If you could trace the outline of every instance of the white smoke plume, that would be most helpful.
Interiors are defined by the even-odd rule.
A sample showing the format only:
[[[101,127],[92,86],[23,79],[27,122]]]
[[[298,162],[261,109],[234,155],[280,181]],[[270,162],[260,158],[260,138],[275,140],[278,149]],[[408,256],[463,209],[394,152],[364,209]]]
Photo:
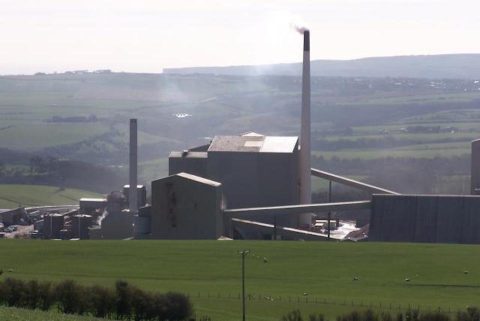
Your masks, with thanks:
[[[307,25],[304,20],[300,17],[296,15],[291,15],[290,18],[290,26],[296,31],[301,34],[304,34],[305,31],[309,31],[309,29],[305,26]]]
[[[101,216],[98,217],[97,221],[97,225],[100,225],[101,226],[102,221],[103,221],[108,214],[109,214],[107,210],[104,210],[104,211]]]
[[[298,33],[303,34],[304,34],[305,31],[309,31],[310,30],[306,27],[305,26],[292,24],[292,28],[294,28]]]

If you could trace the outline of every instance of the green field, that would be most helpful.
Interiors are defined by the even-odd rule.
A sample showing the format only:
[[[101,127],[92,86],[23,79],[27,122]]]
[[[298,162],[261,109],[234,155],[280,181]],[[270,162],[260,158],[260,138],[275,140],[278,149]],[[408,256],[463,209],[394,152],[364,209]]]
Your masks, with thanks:
[[[247,304],[248,320],[278,320],[280,316],[289,311],[298,308],[306,314],[314,311],[323,313],[330,317],[349,310],[365,307],[373,304],[375,309],[406,309],[410,305],[425,310],[439,307],[448,311],[479,304],[480,286],[480,247],[467,245],[299,242],[203,241],[35,241],[1,240],[0,245],[2,276],[28,279],[51,280],[75,279],[85,284],[96,284],[112,286],[117,279],[125,279],[145,289],[156,291],[174,290],[188,293],[193,301],[198,315],[209,315],[215,320],[240,320],[240,258],[238,251],[242,249],[251,249],[246,264],[246,289],[251,296]]]
[[[82,190],[68,188],[60,191],[59,187],[39,185],[25,185],[5,184],[0,186],[0,208],[15,208],[21,206],[59,205],[72,204],[78,204],[78,200],[83,197],[102,197],[102,195]]]

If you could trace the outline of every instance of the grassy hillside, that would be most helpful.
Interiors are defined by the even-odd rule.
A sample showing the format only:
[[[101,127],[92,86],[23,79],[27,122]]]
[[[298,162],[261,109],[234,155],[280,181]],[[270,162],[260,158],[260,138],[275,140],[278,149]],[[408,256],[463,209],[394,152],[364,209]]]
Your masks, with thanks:
[[[72,189],[68,188],[61,191],[58,187],[38,185],[16,185],[5,184],[0,186],[0,208],[14,208],[20,206],[53,205],[78,204],[78,200],[83,197],[100,197],[103,195],[77,189]]]
[[[69,315],[62,314],[55,311],[48,312],[44,312],[39,310],[31,310],[15,308],[4,307],[0,307],[0,320],[17,321],[100,321],[106,319],[101,319],[90,317],[79,316]]]
[[[29,168],[31,157],[39,156],[82,161],[105,166],[120,175],[128,160],[128,118],[138,118],[139,138],[139,182],[149,185],[150,181],[167,173],[167,159],[169,152],[207,143],[214,135],[235,135],[250,131],[271,135],[299,135],[301,96],[301,80],[299,76],[243,76],[200,74],[65,73],[59,74],[28,76],[0,76],[0,182],[33,183],[14,179],[30,174],[21,168]],[[480,79],[439,79],[340,77],[320,77],[312,76],[312,165],[344,175],[360,176],[391,189],[413,193],[428,193],[439,189],[448,193],[461,193],[469,188],[467,179],[453,187],[443,183],[455,176],[468,176],[470,167],[467,163],[471,140],[480,137]],[[434,170],[431,176],[436,178],[420,188],[417,183],[409,183],[404,189],[396,183],[398,178],[373,179],[377,171],[371,165],[371,161],[388,159],[407,159],[412,163],[420,159],[429,161],[423,166]],[[433,163],[438,159],[446,160],[459,159],[449,172]],[[410,172],[405,171],[401,176],[418,177],[419,170],[412,164]],[[356,166],[338,167],[339,161],[352,161]],[[69,185],[89,189],[93,187],[73,183]],[[385,58],[382,62],[387,65],[389,60]]]
[[[12,241],[2,240],[0,244],[0,254],[3,259],[0,267],[5,271],[2,277],[10,276],[27,279],[56,280],[72,278],[86,284],[98,284],[110,286],[118,279],[124,279],[149,290],[162,291],[173,290],[189,293],[195,305],[197,313],[203,315],[208,314],[215,320],[238,320],[240,316],[240,258],[238,251],[242,249],[251,249],[246,264],[246,287],[250,297],[247,306],[249,320],[278,320],[283,313],[296,308],[306,312],[322,312],[329,316],[352,309],[373,304],[376,309],[397,308],[406,309],[409,305],[426,309],[442,308],[446,310],[479,304],[480,284],[480,250],[479,246],[428,244],[335,243],[304,242],[154,241],[86,241],[82,242],[34,241]]]
[[[463,78],[477,79],[480,78],[480,69],[478,66],[480,62],[480,54],[445,54],[443,55],[403,56],[381,57],[376,57],[348,60],[313,60],[311,63],[311,71],[314,76],[368,77],[398,77],[421,78],[452,78],[456,79]],[[212,67],[170,68],[165,69],[166,73],[189,74],[198,73],[226,75],[299,75],[301,72],[301,63],[286,64],[243,66]]]

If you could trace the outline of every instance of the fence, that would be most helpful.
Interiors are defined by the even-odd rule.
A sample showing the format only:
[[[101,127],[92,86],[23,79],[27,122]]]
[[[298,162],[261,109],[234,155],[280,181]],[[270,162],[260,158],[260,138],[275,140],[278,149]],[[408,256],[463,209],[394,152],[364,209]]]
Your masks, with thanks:
[[[246,302],[280,303],[284,303],[292,304],[292,306],[299,307],[299,305],[316,305],[323,306],[327,305],[334,306],[340,306],[356,308],[369,309],[380,311],[396,311],[400,312],[410,310],[418,310],[422,312],[431,312],[436,311],[451,314],[453,314],[465,308],[460,306],[437,307],[415,304],[399,304],[380,302],[375,302],[332,299],[306,295],[300,296],[275,296],[264,294],[257,294],[250,293],[246,295]],[[187,295],[194,301],[196,299],[223,300],[241,300],[241,294],[239,293],[231,294],[233,293],[188,293]]]

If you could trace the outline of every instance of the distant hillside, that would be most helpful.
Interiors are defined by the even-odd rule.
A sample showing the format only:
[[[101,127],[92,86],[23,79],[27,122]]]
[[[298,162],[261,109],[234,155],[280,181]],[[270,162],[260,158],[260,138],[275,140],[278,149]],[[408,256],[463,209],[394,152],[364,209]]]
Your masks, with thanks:
[[[377,57],[349,60],[314,60],[311,64],[311,71],[313,76],[367,77],[397,77],[420,78],[430,78],[475,79],[480,78],[480,54],[450,54],[444,55],[405,56],[385,57]],[[248,66],[206,67],[180,68],[170,68],[164,69],[164,73],[188,74],[198,73],[203,74],[234,75],[299,75],[301,71],[301,67],[300,63],[292,63],[290,64],[276,64],[270,65]]]
[[[78,200],[83,197],[103,197],[103,195],[85,190],[66,188],[68,189],[60,189],[57,187],[52,186],[36,185],[1,184],[0,185],[0,208],[14,208],[20,206],[62,205],[65,204],[78,204]]]

